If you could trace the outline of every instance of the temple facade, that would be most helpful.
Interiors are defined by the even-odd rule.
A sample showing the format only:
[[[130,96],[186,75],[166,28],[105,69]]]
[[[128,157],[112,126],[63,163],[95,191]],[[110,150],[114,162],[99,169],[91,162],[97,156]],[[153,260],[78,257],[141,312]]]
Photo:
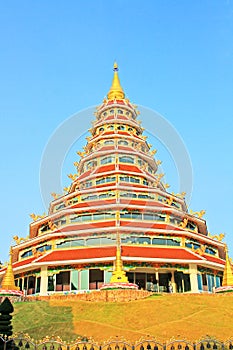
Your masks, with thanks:
[[[163,175],[158,171],[159,163],[154,157],[156,151],[151,149],[143,133],[143,128],[137,118],[139,113],[135,105],[126,98],[118,77],[118,68],[115,63],[112,84],[106,98],[97,108],[84,151],[78,153],[80,159],[74,163],[77,169],[74,175],[70,174],[71,183],[65,194],[61,196],[54,194],[47,215],[43,216],[31,214],[33,221],[30,225],[28,239],[14,237],[16,243],[12,248],[12,266],[16,285],[27,294],[46,295],[53,293],[79,293],[101,288],[104,283],[108,283],[111,279],[114,264],[116,260],[116,242],[118,237],[120,241],[121,259],[129,282],[136,283],[140,288],[158,292],[210,292],[221,285],[225,262],[225,246],[221,236],[211,237],[208,233],[206,222],[203,218],[204,211],[193,213],[188,211],[183,194],[168,193],[168,186],[162,182]],[[6,267],[0,269],[0,279],[4,276]]]

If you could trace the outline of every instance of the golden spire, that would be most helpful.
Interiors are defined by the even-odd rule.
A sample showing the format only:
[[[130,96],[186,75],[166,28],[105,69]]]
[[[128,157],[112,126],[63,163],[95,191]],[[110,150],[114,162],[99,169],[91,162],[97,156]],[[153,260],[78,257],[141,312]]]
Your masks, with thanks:
[[[232,269],[230,261],[228,254],[228,249],[226,245],[226,259],[224,271],[223,276],[222,286],[233,286],[233,276]]]
[[[112,273],[112,276],[110,280],[110,283],[128,283],[128,277],[127,279],[126,273],[123,269],[123,265],[121,255],[121,240],[119,230],[117,230],[116,237],[116,241],[117,245],[116,250],[116,258],[114,270]],[[116,219],[117,227],[119,224],[120,214],[118,210],[116,213]]]
[[[121,86],[118,74],[118,66],[116,62],[115,61],[113,69],[114,73],[113,79],[112,81],[112,85],[107,95],[109,101],[110,100],[119,99],[123,99],[125,98],[125,94]]]
[[[14,277],[14,275],[12,265],[12,254],[13,256],[12,246],[10,249],[10,257],[8,265],[4,276],[2,281],[1,288],[7,290],[19,290],[20,288],[15,286]]]

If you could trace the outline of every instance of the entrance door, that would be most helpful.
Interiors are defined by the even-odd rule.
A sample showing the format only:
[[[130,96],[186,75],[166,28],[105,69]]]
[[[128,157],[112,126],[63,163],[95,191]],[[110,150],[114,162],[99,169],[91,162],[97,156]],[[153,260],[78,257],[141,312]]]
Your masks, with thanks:
[[[63,271],[65,272],[60,272],[60,273],[56,275],[56,291],[70,291],[70,271]]]
[[[135,273],[135,279],[136,283],[139,287],[139,289],[146,289],[146,274],[144,273]]]
[[[89,289],[91,290],[95,289],[99,289],[102,285],[104,282],[104,271],[99,269],[93,269],[89,270]]]
[[[159,292],[169,292],[169,287],[168,289],[169,283],[169,282],[171,279],[171,274],[169,273],[159,273]]]

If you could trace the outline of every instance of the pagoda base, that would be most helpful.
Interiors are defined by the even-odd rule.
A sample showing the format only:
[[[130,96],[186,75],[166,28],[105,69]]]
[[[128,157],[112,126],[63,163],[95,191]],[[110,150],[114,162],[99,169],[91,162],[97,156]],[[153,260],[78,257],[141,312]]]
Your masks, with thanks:
[[[232,292],[233,294],[233,285],[229,286],[225,286],[219,287],[215,289],[215,293],[227,293]]]
[[[125,282],[109,282],[111,283],[106,283],[101,286],[100,290],[120,290],[127,289],[136,290],[138,289],[138,285],[133,283]]]
[[[19,290],[2,289],[0,289],[0,290],[0,297],[16,296],[21,297],[23,296],[23,292]]]

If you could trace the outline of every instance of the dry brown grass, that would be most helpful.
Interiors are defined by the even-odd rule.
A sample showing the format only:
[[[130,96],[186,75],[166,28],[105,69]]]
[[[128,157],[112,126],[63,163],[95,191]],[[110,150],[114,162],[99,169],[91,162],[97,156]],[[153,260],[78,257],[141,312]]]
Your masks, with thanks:
[[[173,337],[178,338],[183,338],[192,341],[208,336],[223,340],[229,339],[233,334],[232,320],[233,314],[233,295],[228,294],[214,295],[187,295],[173,294],[153,297],[147,299],[121,303],[102,302],[100,303],[70,300],[56,300],[50,301],[50,306],[64,306],[72,308],[73,320],[73,328],[75,333],[83,336],[92,337],[97,341],[102,341],[117,336],[121,336],[130,341],[135,341],[140,339],[140,337],[152,336],[161,341],[165,341]]]

